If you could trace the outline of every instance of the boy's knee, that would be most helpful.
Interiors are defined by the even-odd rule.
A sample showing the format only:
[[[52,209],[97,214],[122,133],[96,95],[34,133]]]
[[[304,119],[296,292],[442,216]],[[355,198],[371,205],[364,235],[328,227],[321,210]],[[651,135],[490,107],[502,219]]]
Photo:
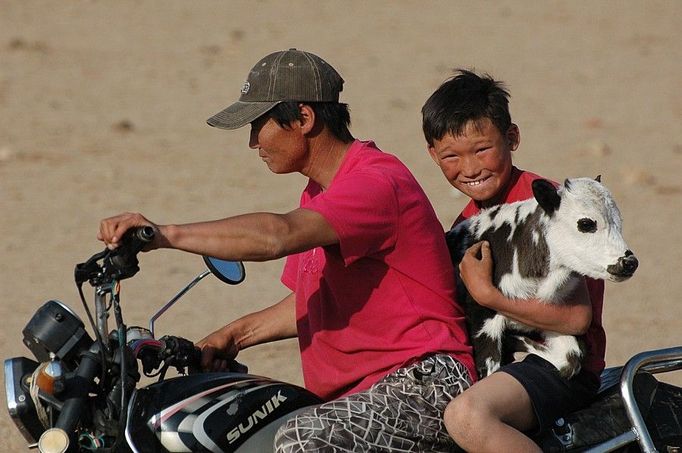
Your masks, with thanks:
[[[466,422],[467,407],[469,404],[463,395],[459,395],[448,404],[444,412],[444,422],[447,429],[452,435],[452,430],[458,430],[456,429]]]
[[[459,419],[461,418],[466,419],[470,417],[470,414],[474,413],[480,410],[480,401],[476,401],[476,398],[470,397],[472,396],[466,392],[463,393],[454,398],[447,406],[445,412],[446,416],[455,419]]]
[[[481,423],[485,416],[479,403],[476,399],[464,392],[452,400],[445,409],[443,418],[445,426],[449,434],[458,444],[465,443],[467,438],[476,430],[476,426]]]

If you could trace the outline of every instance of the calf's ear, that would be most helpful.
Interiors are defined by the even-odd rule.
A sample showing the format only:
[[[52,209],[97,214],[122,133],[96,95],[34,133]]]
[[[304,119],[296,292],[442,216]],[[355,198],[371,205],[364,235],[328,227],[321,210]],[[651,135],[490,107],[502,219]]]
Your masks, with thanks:
[[[532,182],[532,188],[535,199],[537,200],[540,207],[550,216],[559,208],[561,200],[556,187],[550,182],[544,179],[537,179]]]

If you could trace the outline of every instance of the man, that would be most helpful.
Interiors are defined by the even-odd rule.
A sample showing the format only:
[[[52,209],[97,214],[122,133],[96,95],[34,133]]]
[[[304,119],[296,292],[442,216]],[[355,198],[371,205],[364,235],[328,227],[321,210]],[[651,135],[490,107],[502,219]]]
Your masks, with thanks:
[[[447,451],[454,447],[441,421],[445,404],[471,384],[473,365],[460,307],[454,303],[453,271],[441,226],[426,196],[407,168],[394,156],[380,151],[374,143],[355,140],[348,130],[350,119],[347,105],[338,102],[344,79],[327,62],[310,53],[292,49],[267,55],[254,66],[242,88],[239,100],[207,121],[212,126],[232,130],[251,123],[250,145],[273,173],[300,173],[309,179],[298,208],[286,214],[254,213],[214,221],[180,225],[156,225],[139,214],[128,213],[103,220],[97,237],[114,248],[125,231],[133,226],[152,225],[158,233],[149,249],[170,248],[232,260],[263,261],[288,256],[281,280],[292,292],[280,302],[232,322],[200,341],[204,369],[223,370],[241,349],[276,340],[298,336],[305,386],[328,403],[307,410],[287,422],[279,431],[275,442],[277,452],[334,448],[338,451]]]

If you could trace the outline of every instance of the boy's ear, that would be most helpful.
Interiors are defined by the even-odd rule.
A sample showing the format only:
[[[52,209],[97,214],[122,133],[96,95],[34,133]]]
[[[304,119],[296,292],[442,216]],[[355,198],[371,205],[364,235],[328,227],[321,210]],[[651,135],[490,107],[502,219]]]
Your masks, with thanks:
[[[439,166],[440,166],[440,161],[438,157],[434,146],[428,145],[427,144],[427,149],[433,161]]]
[[[505,137],[509,145],[511,151],[515,151],[518,147],[520,143],[520,130],[516,124],[512,123],[506,132]]]

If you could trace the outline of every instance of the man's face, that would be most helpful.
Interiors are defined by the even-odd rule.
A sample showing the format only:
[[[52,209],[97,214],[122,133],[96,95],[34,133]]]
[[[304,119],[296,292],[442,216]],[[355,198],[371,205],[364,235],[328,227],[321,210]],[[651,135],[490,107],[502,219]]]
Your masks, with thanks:
[[[283,174],[284,173],[299,172],[303,169],[305,164],[304,159],[306,155],[305,149],[306,143],[298,121],[293,121],[289,128],[284,128],[266,114],[255,120],[251,124],[249,147],[258,150],[259,155],[273,173]]]
[[[478,123],[478,127],[472,121],[466,126],[464,132],[458,136],[447,134],[439,140],[434,140],[434,144],[428,148],[432,158],[440,168],[446,178],[454,187],[474,200],[484,205],[495,204],[497,198],[506,187],[510,179],[512,164],[511,154],[517,147],[519,143],[519,132],[517,126],[512,124],[508,131],[503,135],[491,121],[487,119]]]

